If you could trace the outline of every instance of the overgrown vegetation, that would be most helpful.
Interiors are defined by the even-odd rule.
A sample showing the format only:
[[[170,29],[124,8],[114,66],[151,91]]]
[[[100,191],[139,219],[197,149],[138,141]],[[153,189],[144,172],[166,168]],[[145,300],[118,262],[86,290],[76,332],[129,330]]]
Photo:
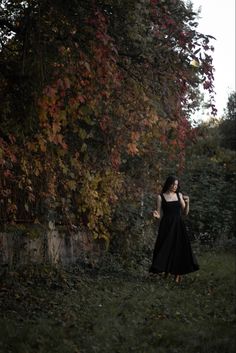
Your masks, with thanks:
[[[187,220],[192,233],[203,241],[213,245],[216,242],[227,241],[227,239],[235,239],[236,235],[235,231],[236,227],[234,211],[235,195],[235,182],[236,178],[235,153],[233,149],[227,149],[221,146],[223,139],[221,132],[222,126],[227,122],[224,120],[219,122],[213,120],[198,127],[198,136],[194,145],[190,146],[187,150],[186,157],[186,163],[183,176],[182,175],[185,191],[189,193],[191,198],[191,211]]]
[[[46,223],[53,218],[58,222],[74,226],[85,225],[97,238],[110,239],[110,225],[115,207],[121,208],[130,194],[138,205],[143,189],[142,179],[153,191],[169,158],[179,159],[179,168],[183,164],[186,140],[191,139],[191,126],[187,120],[199,101],[198,88],[201,82],[210,96],[210,104],[215,114],[212,57],[212,37],[197,31],[197,15],[190,4],[181,0],[155,1],[145,0],[113,1],[73,0],[68,3],[52,0],[36,0],[26,1],[4,0],[0,8],[0,31],[1,35],[0,70],[2,84],[0,88],[1,107],[0,152],[0,212],[1,222],[28,221]],[[132,158],[137,157],[138,163]]]

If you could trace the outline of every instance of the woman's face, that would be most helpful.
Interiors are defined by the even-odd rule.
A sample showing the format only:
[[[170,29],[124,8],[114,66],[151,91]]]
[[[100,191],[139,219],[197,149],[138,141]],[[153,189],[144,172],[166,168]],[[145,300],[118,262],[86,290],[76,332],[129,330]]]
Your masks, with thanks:
[[[178,180],[175,180],[173,184],[172,183],[169,189],[169,191],[174,192],[176,192],[178,187]]]

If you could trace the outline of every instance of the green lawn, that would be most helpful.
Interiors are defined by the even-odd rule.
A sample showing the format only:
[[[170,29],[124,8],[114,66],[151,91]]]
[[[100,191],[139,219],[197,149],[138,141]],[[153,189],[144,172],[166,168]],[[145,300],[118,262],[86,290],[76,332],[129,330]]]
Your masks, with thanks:
[[[107,269],[104,265],[97,269],[82,269],[75,266],[68,271],[61,271],[45,267],[41,268],[36,267],[21,273],[13,272],[7,277],[3,275],[0,294],[1,304],[0,335],[1,339],[0,352],[25,353],[124,353],[128,352],[149,353],[226,353],[235,352],[235,265],[235,257],[232,252],[220,251],[203,251],[197,256],[201,267],[199,272],[186,276],[180,285],[175,284],[172,278],[163,279],[157,276],[149,276],[146,266],[142,264],[125,271],[120,267],[114,265]]]

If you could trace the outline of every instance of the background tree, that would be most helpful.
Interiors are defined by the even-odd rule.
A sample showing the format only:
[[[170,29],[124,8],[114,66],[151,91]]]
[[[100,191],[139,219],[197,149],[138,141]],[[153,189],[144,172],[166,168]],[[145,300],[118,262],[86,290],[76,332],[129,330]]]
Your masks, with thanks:
[[[220,125],[220,131],[222,136],[221,143],[222,147],[228,148],[235,151],[236,149],[236,92],[232,92],[229,96],[228,99],[227,106],[224,113],[223,120]]]
[[[234,202],[235,180],[236,172],[234,160],[235,158],[235,152],[230,149],[221,148],[221,123],[213,119],[207,123],[203,123],[197,127],[198,133],[194,144],[188,147],[187,151],[186,162],[182,178],[185,186],[183,191],[190,194],[191,202],[191,211],[186,221],[193,238],[198,239],[212,245],[215,243],[223,242],[227,239],[231,239],[236,236],[235,231]]]

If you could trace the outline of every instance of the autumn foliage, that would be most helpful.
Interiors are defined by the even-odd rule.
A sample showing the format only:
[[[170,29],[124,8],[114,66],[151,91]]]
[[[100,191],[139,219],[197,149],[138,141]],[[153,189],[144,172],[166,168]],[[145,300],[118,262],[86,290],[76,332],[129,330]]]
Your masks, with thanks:
[[[213,49],[210,43],[211,37],[197,32],[196,12],[179,0],[123,1],[71,1],[65,4],[57,1],[33,1],[5,1],[1,9],[0,29],[2,36],[0,58],[1,78],[2,84],[0,90],[1,105],[0,150],[0,168],[1,222],[27,221],[46,222],[53,213],[57,223],[66,224],[71,228],[83,225],[93,232],[95,238],[109,239],[109,226],[115,206],[127,191],[139,198],[141,183],[134,182],[126,166],[136,155],[148,169],[152,164],[152,186],[157,181],[159,170],[164,168],[163,158],[177,158],[180,166],[184,162],[185,146],[192,136],[191,126],[187,119],[197,104],[199,84],[203,83],[204,88],[209,91],[213,113],[215,113],[212,58],[209,53]],[[191,65],[192,60],[198,61],[198,67]]]

